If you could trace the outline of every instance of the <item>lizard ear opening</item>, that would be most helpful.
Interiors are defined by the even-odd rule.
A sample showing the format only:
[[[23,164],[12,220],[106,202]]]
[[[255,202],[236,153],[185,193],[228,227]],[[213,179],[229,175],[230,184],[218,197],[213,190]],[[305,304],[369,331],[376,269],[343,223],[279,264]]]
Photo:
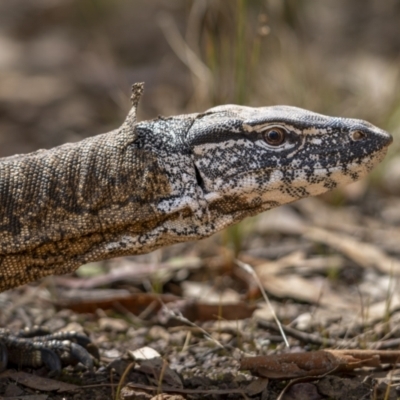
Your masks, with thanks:
[[[199,187],[204,190],[204,182],[199,170],[195,164],[194,165],[196,180],[196,181]]]

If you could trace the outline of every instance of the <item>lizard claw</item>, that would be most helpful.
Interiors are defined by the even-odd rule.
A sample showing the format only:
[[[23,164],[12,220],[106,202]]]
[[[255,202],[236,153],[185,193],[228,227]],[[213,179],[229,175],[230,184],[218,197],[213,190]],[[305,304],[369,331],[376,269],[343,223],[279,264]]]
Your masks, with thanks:
[[[82,363],[88,370],[92,372],[93,370],[93,360],[90,354],[85,348],[80,345],[75,343],[71,343],[71,348],[70,353],[72,357]]]
[[[51,371],[57,372],[61,372],[62,366],[60,358],[55,352],[47,348],[44,348],[40,350],[41,360],[42,360],[44,365]]]

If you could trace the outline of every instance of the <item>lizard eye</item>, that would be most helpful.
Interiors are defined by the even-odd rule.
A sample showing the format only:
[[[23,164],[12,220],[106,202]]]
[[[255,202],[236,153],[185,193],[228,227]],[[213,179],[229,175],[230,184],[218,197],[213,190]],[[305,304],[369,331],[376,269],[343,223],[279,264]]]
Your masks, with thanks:
[[[266,143],[273,146],[277,146],[283,143],[285,139],[285,133],[286,133],[282,128],[274,127],[263,132],[263,136]]]
[[[358,141],[363,140],[366,136],[366,134],[364,132],[360,131],[356,130],[358,131],[354,131],[351,136],[352,136],[353,141]]]

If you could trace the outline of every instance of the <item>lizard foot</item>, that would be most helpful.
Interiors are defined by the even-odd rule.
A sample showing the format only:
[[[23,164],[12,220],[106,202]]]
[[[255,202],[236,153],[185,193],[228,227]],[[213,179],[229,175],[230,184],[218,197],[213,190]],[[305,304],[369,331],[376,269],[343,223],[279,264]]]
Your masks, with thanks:
[[[33,327],[35,328],[22,330],[17,333],[12,333],[6,329],[0,329],[0,371],[4,370],[8,365],[12,364],[20,366],[37,367],[45,365],[49,370],[59,372],[66,365],[74,365],[80,362],[91,371],[93,371],[93,359],[99,359],[98,349],[94,346],[86,335],[74,331],[66,332],[49,333],[47,329],[39,327]]]

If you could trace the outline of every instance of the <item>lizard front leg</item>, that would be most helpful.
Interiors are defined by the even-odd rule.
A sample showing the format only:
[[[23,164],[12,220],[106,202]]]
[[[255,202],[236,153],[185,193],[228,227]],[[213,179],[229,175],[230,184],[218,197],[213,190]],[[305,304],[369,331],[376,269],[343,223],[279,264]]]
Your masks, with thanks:
[[[14,333],[6,329],[0,329],[0,371],[6,369],[8,365],[16,365],[19,367],[40,367],[44,365],[51,371],[60,372],[63,366],[68,365],[74,365],[79,362],[83,364],[89,371],[93,371],[93,358],[98,359],[99,355],[97,349],[86,335],[73,331],[53,333],[49,333],[47,329],[39,327],[35,327],[31,329],[27,329]]]

